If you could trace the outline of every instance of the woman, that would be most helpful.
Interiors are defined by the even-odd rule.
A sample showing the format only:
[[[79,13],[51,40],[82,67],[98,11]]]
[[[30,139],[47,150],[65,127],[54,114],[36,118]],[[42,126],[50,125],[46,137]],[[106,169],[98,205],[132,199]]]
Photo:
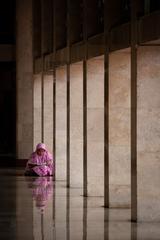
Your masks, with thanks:
[[[52,155],[48,152],[44,143],[39,143],[36,147],[36,151],[32,153],[30,158],[27,163],[27,165],[25,171],[25,175],[28,176],[49,176],[53,175],[53,159]]]

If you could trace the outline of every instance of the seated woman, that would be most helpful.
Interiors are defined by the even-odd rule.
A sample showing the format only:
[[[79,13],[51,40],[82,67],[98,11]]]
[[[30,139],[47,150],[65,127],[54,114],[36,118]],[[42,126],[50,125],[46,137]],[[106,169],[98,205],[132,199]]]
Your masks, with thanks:
[[[48,152],[44,143],[39,143],[36,147],[36,151],[31,154],[30,158],[27,163],[25,171],[25,175],[28,176],[52,176],[53,174],[53,159],[52,155]]]

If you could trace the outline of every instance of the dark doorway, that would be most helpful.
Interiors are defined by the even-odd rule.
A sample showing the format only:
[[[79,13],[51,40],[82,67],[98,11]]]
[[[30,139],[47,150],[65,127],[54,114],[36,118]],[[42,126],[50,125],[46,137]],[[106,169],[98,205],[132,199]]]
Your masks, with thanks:
[[[0,135],[0,166],[11,166],[15,165],[15,160],[14,162],[16,151],[16,83],[15,64],[13,63],[2,63],[1,61],[0,66],[0,124],[1,128]],[[11,162],[9,161],[12,160]]]

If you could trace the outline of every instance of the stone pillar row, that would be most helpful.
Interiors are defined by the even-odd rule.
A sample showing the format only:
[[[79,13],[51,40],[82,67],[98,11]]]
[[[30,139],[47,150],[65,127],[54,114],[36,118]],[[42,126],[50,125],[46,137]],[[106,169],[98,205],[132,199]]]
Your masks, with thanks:
[[[160,204],[160,196],[159,185],[160,179],[159,150],[160,132],[159,121],[159,80],[160,74],[159,69],[159,47],[149,47],[146,46],[138,48],[137,81],[137,181],[137,221],[159,221],[160,215],[157,210]],[[131,117],[130,97],[131,90],[130,73],[131,69],[130,56],[130,49],[126,49],[111,53],[109,57],[109,161],[109,206],[119,208],[131,208],[131,148],[130,139],[131,125],[130,127]],[[87,60],[87,134],[87,165],[87,188],[88,196],[104,196],[104,95],[104,69],[103,65],[104,61],[103,56]],[[70,187],[83,188],[83,92],[83,62],[70,64],[70,181]],[[56,152],[54,153],[56,160],[56,180],[66,180],[66,111],[66,65],[56,69]],[[51,105],[52,100],[51,84],[52,86],[52,76],[46,76],[46,82],[44,85],[46,97],[44,105],[44,131],[45,141],[52,151],[53,139],[51,135],[52,129],[52,114],[53,109]],[[39,74],[39,87],[37,84],[37,74],[34,77],[34,111],[35,115],[34,120],[34,142],[40,141],[41,122],[40,118],[41,114],[40,90],[41,78]]]
[[[53,134],[53,101],[53,77],[51,73],[43,73],[43,85],[42,82],[42,74],[33,75],[32,52],[32,15],[30,10],[32,6],[32,1],[17,1],[17,43],[16,47],[17,73],[17,160],[27,159],[35,146],[37,142],[41,142],[42,130],[44,139],[50,151],[53,151],[53,140],[55,134],[56,146],[56,152],[54,153],[56,161],[56,180],[66,180],[66,152],[67,120],[66,115],[67,111],[66,80],[66,65],[56,69],[56,130]],[[160,99],[159,95],[160,73],[160,47],[156,46],[139,46],[137,50],[137,140],[136,144],[137,148],[137,167],[136,171],[137,187],[137,221],[159,221],[160,195],[159,185],[160,179],[160,164],[159,156],[160,134]],[[83,187],[83,135],[87,134],[87,196],[104,196],[104,79],[104,58],[101,56],[87,61],[86,90],[87,94],[87,132],[83,133],[83,66],[83,62],[75,63],[70,66],[70,181],[70,187]],[[130,76],[131,69],[130,56],[130,50],[126,49],[122,51],[115,51],[109,55],[109,107],[108,111],[109,123],[109,206],[126,208],[131,207],[131,169],[130,118],[132,110],[130,100],[131,85]]]
[[[87,61],[87,82],[86,86],[87,90],[87,132],[84,133],[83,122],[83,61],[70,65],[70,174],[70,187],[74,187],[83,188],[83,134],[87,135],[87,196],[104,196],[104,57],[101,56]],[[110,55],[110,70],[109,74],[110,82],[110,105],[109,114],[110,130],[109,134],[110,144],[110,166],[109,173],[110,183],[109,187],[110,195],[110,206],[115,207],[130,207],[130,114],[130,88],[129,71],[130,67],[129,60],[130,52],[127,50],[117,52]],[[56,180],[66,181],[66,166],[67,116],[66,118],[67,110],[67,90],[66,85],[67,69],[65,65],[56,69],[56,92],[55,97],[56,107],[55,111],[56,115],[56,129],[55,133],[56,149],[55,153],[56,169]],[[52,105],[53,101],[53,76],[44,74],[44,104],[44,124],[44,138],[48,147],[52,152],[53,140],[53,109]],[[42,78],[42,74],[34,75],[34,143],[41,141],[41,116],[42,96],[41,98]]]

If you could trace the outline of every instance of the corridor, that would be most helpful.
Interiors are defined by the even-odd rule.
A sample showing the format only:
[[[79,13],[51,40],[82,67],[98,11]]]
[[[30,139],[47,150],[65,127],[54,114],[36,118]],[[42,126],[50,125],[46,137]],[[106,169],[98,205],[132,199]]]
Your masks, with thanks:
[[[0,73],[0,121],[1,125],[0,140],[0,240],[54,240],[106,240],[160,240],[160,61],[160,0],[154,0],[7,0],[2,2],[0,10]],[[24,171],[27,161],[35,150],[38,143],[44,143],[48,152],[52,153],[54,169],[53,177],[34,178],[24,176]]]
[[[1,240],[23,240],[104,240],[155,240],[160,239],[160,223],[130,223],[130,209],[110,208],[111,209],[103,208],[103,197],[92,197],[84,198],[82,195],[82,188],[66,188],[66,183],[63,181],[53,181],[52,177],[26,177],[22,176],[22,170],[9,170],[1,171],[1,180],[0,184],[2,197],[1,199],[0,214],[0,218]]]

